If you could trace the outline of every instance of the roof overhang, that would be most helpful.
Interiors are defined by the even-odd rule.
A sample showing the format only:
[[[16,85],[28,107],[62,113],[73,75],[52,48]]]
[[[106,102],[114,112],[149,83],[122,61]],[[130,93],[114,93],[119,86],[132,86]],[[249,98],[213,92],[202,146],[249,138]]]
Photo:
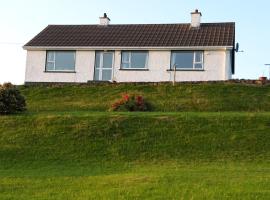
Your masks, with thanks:
[[[156,47],[123,47],[125,46],[121,47],[117,46],[118,47],[108,46],[110,47],[103,46],[105,47],[100,46],[94,47],[96,46],[88,46],[90,47],[84,46],[86,47],[79,46],[75,47],[77,46],[23,46],[23,49],[26,50],[33,50],[31,51],[38,50],[82,50],[80,51],[86,50],[84,51],[91,50],[231,50],[235,47],[231,46],[198,46],[182,47],[176,46]]]

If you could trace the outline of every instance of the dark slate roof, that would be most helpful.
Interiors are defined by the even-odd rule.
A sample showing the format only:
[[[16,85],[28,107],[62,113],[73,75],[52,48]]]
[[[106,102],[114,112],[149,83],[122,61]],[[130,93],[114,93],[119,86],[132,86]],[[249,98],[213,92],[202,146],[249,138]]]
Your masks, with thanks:
[[[26,46],[44,47],[49,46],[54,46],[59,47],[63,46],[68,47],[141,47],[181,47],[204,46],[234,46],[235,32],[235,23],[202,23],[200,28],[196,29],[190,27],[190,24],[144,24],[122,25],[110,25],[106,26],[96,25],[50,25],[25,45]]]

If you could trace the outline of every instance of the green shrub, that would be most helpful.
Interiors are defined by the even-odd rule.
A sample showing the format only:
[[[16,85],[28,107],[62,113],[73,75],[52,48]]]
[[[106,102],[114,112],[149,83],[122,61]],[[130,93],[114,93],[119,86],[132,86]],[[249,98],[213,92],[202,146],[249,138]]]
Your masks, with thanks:
[[[6,83],[2,85],[0,85],[0,114],[4,115],[7,114],[12,114],[26,110],[26,104],[25,99],[21,94],[19,90],[13,85],[10,83]]]
[[[151,110],[151,106],[149,102],[146,101],[143,97],[144,96],[138,95],[132,95],[124,94],[121,99],[112,104],[111,109],[109,110],[114,111],[128,111],[132,112],[139,111],[149,111]]]

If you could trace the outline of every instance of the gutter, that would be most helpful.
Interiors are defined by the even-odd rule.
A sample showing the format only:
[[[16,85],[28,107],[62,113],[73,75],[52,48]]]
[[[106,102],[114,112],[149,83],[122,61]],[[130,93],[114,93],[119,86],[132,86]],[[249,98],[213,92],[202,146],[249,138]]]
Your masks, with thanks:
[[[182,47],[176,46],[160,47],[129,47],[124,47],[126,46],[121,47],[117,46],[118,47],[110,46],[112,47],[107,46],[101,47],[103,46],[90,46],[86,47],[78,46],[23,46],[23,49],[26,50],[34,50],[32,51],[39,50],[85,50],[131,50],[233,50],[234,48],[234,46],[202,46]]]

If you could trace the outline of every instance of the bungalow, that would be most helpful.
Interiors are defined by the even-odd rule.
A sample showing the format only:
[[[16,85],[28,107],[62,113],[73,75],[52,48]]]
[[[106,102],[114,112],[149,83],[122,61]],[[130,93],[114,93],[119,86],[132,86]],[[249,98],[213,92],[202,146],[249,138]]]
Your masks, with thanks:
[[[27,51],[27,55],[25,83],[35,83],[39,82],[44,83],[56,82],[63,83],[85,83],[91,81],[139,82],[198,81],[214,81],[231,79],[234,72],[235,42],[235,23],[201,23],[201,18],[202,14],[197,10],[191,13],[191,23],[181,24],[125,24],[127,25],[110,24],[110,20],[106,14],[100,18],[100,24],[96,25],[49,25],[40,33],[30,41],[22,47]]]

